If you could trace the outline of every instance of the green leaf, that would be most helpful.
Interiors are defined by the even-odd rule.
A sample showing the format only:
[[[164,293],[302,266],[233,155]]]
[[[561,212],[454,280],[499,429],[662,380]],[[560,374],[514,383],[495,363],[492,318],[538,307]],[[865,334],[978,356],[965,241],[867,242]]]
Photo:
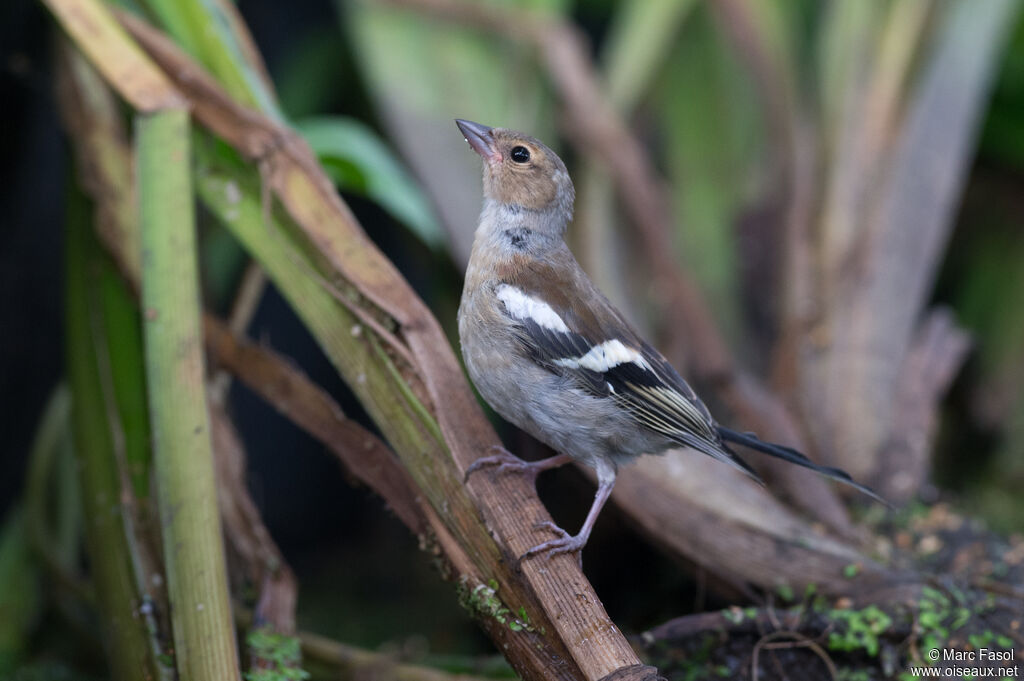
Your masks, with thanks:
[[[83,507],[86,546],[90,560],[91,579],[95,587],[103,636],[110,646],[111,679],[166,678],[155,657],[158,647],[150,637],[147,619],[139,617],[139,579],[132,553],[135,538],[127,533],[126,511],[116,451],[126,432],[114,426],[121,418],[110,419],[117,410],[115,391],[131,381],[113,376],[112,366],[132,359],[121,355],[114,344],[123,341],[119,336],[108,336],[121,322],[106,318],[111,311],[106,306],[117,301],[101,283],[117,281],[112,260],[101,251],[91,225],[87,203],[79,191],[69,191],[65,256],[66,360],[71,396],[75,454]],[[141,436],[131,435],[132,443]]]
[[[319,158],[332,178],[342,190],[364,195],[378,203],[394,217],[406,225],[429,246],[439,249],[445,245],[445,239],[431,206],[414,181],[384,143],[369,127],[353,119],[341,117],[316,117],[297,122],[296,127],[305,138]]]
[[[9,512],[5,523],[0,530],[0,677],[11,673],[25,655],[31,630],[40,613],[40,596],[37,570],[32,561],[23,509],[19,506]]]
[[[116,361],[110,362],[110,377],[122,440],[121,445],[124,456],[123,464],[127,469],[137,500],[150,498],[150,432],[146,400],[141,321],[137,304],[119,272],[107,268],[101,273],[99,282],[104,312],[103,318],[105,338],[109,341],[112,352],[116,352]]]

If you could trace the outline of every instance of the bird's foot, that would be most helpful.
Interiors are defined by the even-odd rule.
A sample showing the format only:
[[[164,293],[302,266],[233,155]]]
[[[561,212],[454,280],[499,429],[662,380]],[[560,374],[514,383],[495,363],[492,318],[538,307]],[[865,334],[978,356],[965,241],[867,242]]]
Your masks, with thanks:
[[[544,521],[534,526],[538,529],[546,529],[556,534],[557,538],[542,543],[527,550],[519,559],[520,563],[529,557],[543,555],[549,560],[556,555],[564,553],[575,553],[578,564],[582,569],[582,550],[589,538],[582,533],[575,535],[571,535],[551,521]]]
[[[501,446],[492,446],[489,450],[495,454],[475,460],[467,469],[464,478],[465,482],[473,473],[484,468],[496,467],[491,475],[495,476],[510,472],[519,472],[531,481],[535,481],[538,474],[548,467],[543,465],[547,460],[535,462],[528,462],[519,458]]]

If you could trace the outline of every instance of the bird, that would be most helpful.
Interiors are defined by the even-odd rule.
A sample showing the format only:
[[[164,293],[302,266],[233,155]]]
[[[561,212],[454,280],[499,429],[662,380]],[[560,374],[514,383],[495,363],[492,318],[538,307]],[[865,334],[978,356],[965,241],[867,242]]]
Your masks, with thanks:
[[[473,241],[457,317],[461,349],[467,372],[480,395],[498,414],[556,451],[554,456],[527,463],[501,447],[495,455],[479,458],[466,470],[466,478],[482,468],[496,467],[496,473],[516,471],[534,481],[539,473],[575,461],[595,469],[598,485],[595,498],[579,532],[575,536],[548,520],[538,525],[556,536],[529,549],[519,558],[575,552],[578,559],[613,488],[619,467],[645,454],[660,454],[671,448],[688,447],[737,468],[763,485],[757,473],[727,445],[741,445],[815,471],[878,498],[874,492],[840,469],[816,464],[793,448],[762,441],[755,435],[720,426],[697,395],[661,353],[648,343],[590,280],[565,243],[564,236],[573,217],[574,187],[564,162],[543,142],[517,131],[456,119],[456,125],[483,163],[483,205]]]

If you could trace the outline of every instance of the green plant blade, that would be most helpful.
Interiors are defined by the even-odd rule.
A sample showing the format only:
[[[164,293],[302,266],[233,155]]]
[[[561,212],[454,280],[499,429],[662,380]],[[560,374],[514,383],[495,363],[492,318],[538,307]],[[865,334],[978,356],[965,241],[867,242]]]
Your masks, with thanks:
[[[5,678],[14,671],[27,652],[28,640],[33,625],[40,613],[40,587],[35,567],[31,558],[24,512],[20,506],[8,511],[5,523],[0,530],[0,676]]]
[[[420,239],[433,248],[444,247],[445,239],[431,206],[416,184],[380,138],[367,126],[356,120],[342,117],[316,117],[297,122],[296,127],[310,145],[334,181],[343,190],[367,196],[382,206],[394,217],[410,228]]]
[[[111,670],[114,679],[126,681],[141,678],[164,678],[145,624],[138,610],[141,600],[136,588],[137,576],[133,570],[130,543],[125,531],[124,514],[128,512],[122,502],[122,487],[117,465],[117,429],[112,419],[116,411],[109,392],[111,357],[103,330],[105,313],[99,280],[104,270],[113,272],[113,265],[102,253],[86,218],[82,199],[73,199],[70,203],[66,248],[67,367],[73,403],[72,420],[84,511],[86,544],[91,560],[92,580],[96,589],[103,633],[109,643]]]

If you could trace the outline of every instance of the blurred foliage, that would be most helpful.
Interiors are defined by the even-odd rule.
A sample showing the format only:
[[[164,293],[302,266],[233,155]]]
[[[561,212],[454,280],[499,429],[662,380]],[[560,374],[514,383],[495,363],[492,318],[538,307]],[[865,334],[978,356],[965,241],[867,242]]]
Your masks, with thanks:
[[[980,141],[981,160],[999,161],[1019,171],[1024,165],[1024,123],[1021,116],[1024,111],[1024,21],[1018,21],[1005,54]]]
[[[39,616],[40,600],[40,585],[32,563],[24,511],[20,508],[16,508],[7,514],[6,521],[0,531],[0,678],[6,677],[18,667],[28,648],[28,636]]]
[[[329,174],[341,190],[369,197],[386,209],[392,216],[406,225],[427,244],[438,249],[444,246],[444,236],[428,202],[414,182],[384,143],[365,124],[353,119],[341,117],[316,117],[298,120],[294,125],[310,145]]]
[[[673,195],[679,257],[699,280],[728,337],[736,339],[740,333],[739,245],[735,226],[748,206],[758,199],[766,180],[762,175],[763,133],[756,99],[747,74],[715,27],[705,7],[700,7],[682,29],[652,94],[653,103],[665,141],[663,151]]]
[[[423,115],[432,113],[451,120],[453,111],[465,110],[467,117],[535,130],[539,128],[537,134],[551,139],[551,104],[532,59],[514,47],[485,35],[410,12],[361,1],[338,3],[339,10],[344,13],[349,36],[374,98],[379,102]],[[507,0],[498,4],[542,12],[561,13],[568,4],[563,0]]]

